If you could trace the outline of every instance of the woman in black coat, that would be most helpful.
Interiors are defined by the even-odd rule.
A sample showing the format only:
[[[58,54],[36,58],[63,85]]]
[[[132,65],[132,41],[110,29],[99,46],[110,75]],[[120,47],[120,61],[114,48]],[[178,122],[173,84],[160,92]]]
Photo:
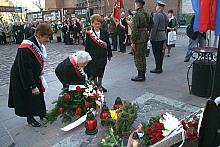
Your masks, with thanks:
[[[91,55],[92,59],[92,60],[88,65],[88,75],[90,79],[94,80],[98,83],[102,84],[102,80],[104,73],[105,67],[107,63],[107,58],[110,62],[112,55],[112,53],[110,44],[109,39],[109,33],[101,29],[100,28],[102,20],[101,16],[97,14],[94,14],[91,18],[92,28],[86,34],[86,44],[85,51],[86,51]],[[102,87],[104,92],[107,92],[107,90],[103,87]]]
[[[27,117],[27,122],[34,127],[39,127],[42,125],[34,119],[34,116],[41,116],[41,120],[46,114],[46,108],[44,99],[44,95],[43,93],[45,89],[44,88],[46,85],[43,79],[44,79],[42,74],[43,72],[44,62],[46,58],[46,51],[43,43],[47,42],[49,38],[51,31],[49,24],[42,23],[37,26],[35,36],[26,40],[24,40],[18,48],[17,54],[13,65],[11,69],[10,78],[10,86],[9,91],[8,108],[15,108],[15,114],[22,117]]]
[[[68,85],[78,85],[85,84],[85,74],[83,69],[88,63],[88,62],[92,60],[91,56],[87,52],[83,51],[79,51],[71,55],[63,61],[56,67],[55,72],[57,77],[63,85],[63,87],[68,87]]]

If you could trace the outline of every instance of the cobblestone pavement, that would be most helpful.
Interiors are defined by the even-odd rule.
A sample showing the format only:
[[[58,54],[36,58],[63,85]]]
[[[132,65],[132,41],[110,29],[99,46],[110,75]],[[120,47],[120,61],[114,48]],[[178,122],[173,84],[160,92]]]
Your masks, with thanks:
[[[46,46],[48,57],[46,62],[45,63],[45,71],[43,72],[48,73],[53,72],[57,65],[59,63],[67,57],[69,53],[73,53],[74,51],[84,49],[84,48],[82,45],[78,46],[69,45],[65,45],[62,43],[48,43],[44,46]],[[2,86],[6,84],[8,84],[9,80],[10,73],[10,69],[13,63],[16,53],[18,45],[1,45],[0,48],[0,74],[1,72],[0,81],[0,86]]]

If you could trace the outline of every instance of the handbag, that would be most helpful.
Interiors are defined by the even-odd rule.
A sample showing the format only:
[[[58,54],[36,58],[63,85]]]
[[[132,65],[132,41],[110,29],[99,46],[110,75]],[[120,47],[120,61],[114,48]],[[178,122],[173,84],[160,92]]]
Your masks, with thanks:
[[[175,44],[176,38],[176,31],[172,31],[168,32],[168,39],[167,44],[170,45]]]

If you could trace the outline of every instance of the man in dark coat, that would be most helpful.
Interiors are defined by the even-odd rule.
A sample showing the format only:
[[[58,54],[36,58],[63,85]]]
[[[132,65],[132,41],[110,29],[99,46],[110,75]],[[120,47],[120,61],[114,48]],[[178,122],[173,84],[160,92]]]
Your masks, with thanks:
[[[83,68],[87,65],[90,60],[91,62],[91,57],[88,52],[83,51],[79,51],[71,55],[63,61],[56,67],[55,72],[57,77],[63,85],[63,87],[68,87],[68,85],[78,85],[85,84],[85,74],[83,70]]]
[[[22,117],[27,117],[27,122],[34,127],[39,127],[42,125],[34,119],[34,116],[40,116],[42,120],[42,118],[46,116],[46,110],[43,92],[46,85],[42,74],[43,70],[44,62],[46,58],[46,51],[43,43],[47,42],[49,38],[51,30],[48,24],[43,23],[38,25],[35,35],[27,40],[24,40],[18,48],[17,54],[15,58],[14,63],[11,69],[9,94],[8,105],[9,108],[15,108],[15,114]]]
[[[86,51],[91,55],[92,59],[92,60],[88,65],[88,72],[89,78],[96,81],[101,84],[102,84],[102,80],[104,73],[105,67],[107,63],[107,59],[110,60],[111,60],[112,54],[111,48],[109,40],[109,34],[105,31],[101,29],[100,28],[102,19],[100,15],[96,14],[95,14],[91,17],[92,29],[87,32],[86,37],[86,44],[85,51]],[[103,86],[103,92],[107,92],[107,91]]]
[[[125,15],[125,12],[122,12],[121,15],[120,23],[118,24],[118,28],[119,42],[120,50],[119,52],[125,53],[126,51],[126,44],[128,32],[128,26]]]

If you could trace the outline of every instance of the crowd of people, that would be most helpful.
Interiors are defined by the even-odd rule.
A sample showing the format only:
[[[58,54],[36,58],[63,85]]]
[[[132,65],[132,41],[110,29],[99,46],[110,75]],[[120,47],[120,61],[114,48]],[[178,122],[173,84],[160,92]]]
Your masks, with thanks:
[[[166,4],[161,1],[157,1],[156,12],[149,14],[144,11],[145,0],[135,0],[135,13],[129,10],[127,18],[125,12],[121,12],[121,18],[117,26],[112,15],[104,17],[97,14],[91,15],[91,26],[86,28],[84,19],[70,18],[64,19],[63,22],[57,21],[49,23],[44,23],[32,22],[23,24],[19,22],[12,24],[8,24],[6,21],[0,24],[0,28],[1,44],[5,44],[14,42],[20,44],[14,63],[11,70],[9,94],[9,101],[8,106],[11,108],[15,108],[15,112],[17,116],[27,117],[27,122],[34,127],[39,127],[41,124],[33,118],[38,115],[42,120],[46,115],[46,111],[43,93],[47,85],[43,76],[43,72],[44,62],[47,57],[46,50],[43,44],[49,40],[52,40],[55,35],[58,42],[63,42],[67,45],[80,45],[80,38],[85,46],[85,51],[79,51],[70,55],[58,65],[55,71],[57,77],[63,85],[63,87],[73,84],[75,85],[84,83],[86,74],[88,75],[88,78],[101,85],[103,92],[107,92],[107,89],[102,86],[102,81],[107,63],[112,57],[112,51],[118,51],[125,54],[127,45],[131,45],[135,64],[138,75],[131,78],[132,81],[145,81],[145,74],[147,70],[146,56],[149,42],[152,44],[152,49],[155,60],[155,68],[149,72],[159,74],[163,72],[163,58],[165,54],[165,47],[168,48],[168,58],[170,55],[171,48],[175,47],[175,43],[170,45],[167,41],[168,33],[172,31],[176,31],[178,26],[177,21],[173,14],[173,10],[169,10],[167,15],[164,11]],[[191,42],[199,41],[202,35],[198,35]],[[7,41],[8,32],[11,32],[11,42]],[[190,43],[190,47],[192,47],[192,43]]]

